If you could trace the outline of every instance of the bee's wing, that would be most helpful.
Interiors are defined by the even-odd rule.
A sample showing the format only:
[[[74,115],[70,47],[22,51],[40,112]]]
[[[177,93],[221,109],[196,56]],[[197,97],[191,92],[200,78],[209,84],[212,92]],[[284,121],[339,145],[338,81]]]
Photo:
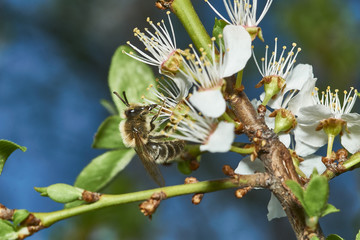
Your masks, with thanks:
[[[153,158],[149,153],[147,147],[143,142],[138,134],[135,134],[135,139],[136,145],[135,149],[145,168],[154,181],[161,187],[165,186],[165,182],[163,177],[158,166]]]

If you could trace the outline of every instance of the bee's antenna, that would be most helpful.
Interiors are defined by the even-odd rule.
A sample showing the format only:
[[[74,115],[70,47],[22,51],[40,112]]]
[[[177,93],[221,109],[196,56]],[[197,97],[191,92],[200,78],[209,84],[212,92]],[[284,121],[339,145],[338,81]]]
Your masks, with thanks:
[[[125,100],[128,105],[129,105],[128,99],[127,99],[125,91],[123,91],[123,95]]]
[[[126,92],[123,92],[125,99],[125,101],[116,91],[112,92],[128,107],[130,106],[130,105],[127,100],[125,93]]]

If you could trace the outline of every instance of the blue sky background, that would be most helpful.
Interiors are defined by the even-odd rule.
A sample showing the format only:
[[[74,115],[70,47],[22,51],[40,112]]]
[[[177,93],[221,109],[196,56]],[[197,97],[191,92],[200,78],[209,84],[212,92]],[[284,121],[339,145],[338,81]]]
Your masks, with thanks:
[[[99,102],[101,98],[111,99],[107,84],[107,74],[112,54],[118,46],[129,40],[135,41],[132,35],[132,29],[137,26],[141,28],[146,26],[146,16],[158,20],[166,16],[153,6],[153,1],[127,0],[85,1],[4,0],[0,4],[0,138],[11,140],[28,148],[27,152],[16,151],[9,159],[0,178],[0,203],[10,208],[23,208],[33,211],[55,211],[63,206],[40,196],[33,188],[61,182],[72,184],[81,170],[94,158],[103,152],[91,148],[93,136],[99,124],[109,115]],[[136,203],[64,221],[38,233],[29,239],[173,239],[228,239],[232,238],[253,239],[293,239],[293,234],[286,219],[278,219],[269,223],[266,218],[266,207],[270,194],[265,190],[252,191],[243,199],[234,199],[232,190],[205,195],[203,202],[198,206],[192,206],[190,195],[164,201],[151,222],[141,216]],[[324,26],[332,29],[332,35],[321,38],[312,45],[325,46],[323,52],[305,43],[311,33],[317,32],[324,19],[315,19],[322,12],[315,6],[323,0],[303,1],[304,4],[315,4],[305,12],[291,8],[302,1],[295,1],[291,4],[284,0],[275,2],[261,25],[268,45],[272,46],[274,37],[278,36],[281,43],[289,45],[294,41],[304,49],[297,62],[313,64],[320,86],[325,87],[329,84],[345,89],[354,86],[360,89],[358,33],[332,27],[337,25]],[[330,203],[341,209],[340,213],[330,215],[321,220],[325,234],[336,233],[347,239],[353,239],[360,226],[359,183],[359,169],[331,180]],[[114,193],[134,191],[155,187],[148,179],[139,161],[133,161],[107,191]],[[240,160],[239,156],[218,154],[205,156],[201,168],[193,174],[201,180],[222,177],[221,168],[225,163],[235,167]],[[344,21],[354,30],[359,29],[360,5],[358,1],[341,1],[342,9],[338,9],[331,17],[341,15],[340,21]],[[245,74],[248,80],[245,85],[250,97],[256,97],[260,90],[251,90],[260,77],[251,59],[249,69]],[[193,1],[208,30],[212,28],[214,15],[203,1]],[[161,168],[168,185],[183,183],[184,176],[177,171],[175,166]],[[173,16],[179,47],[186,47],[190,40]],[[314,16],[311,27],[295,28],[293,24]],[[350,46],[354,40],[356,48],[350,48],[337,52],[343,45]],[[262,52],[264,44],[257,40],[256,44]],[[332,62],[327,59],[337,59],[340,63],[329,66]],[[132,232],[124,231],[124,224],[128,224]],[[344,78],[333,79],[339,71]],[[221,0],[214,3],[221,9]],[[358,113],[360,105],[358,101],[356,107]],[[341,64],[346,70],[341,73]],[[334,68],[339,65],[339,70]]]

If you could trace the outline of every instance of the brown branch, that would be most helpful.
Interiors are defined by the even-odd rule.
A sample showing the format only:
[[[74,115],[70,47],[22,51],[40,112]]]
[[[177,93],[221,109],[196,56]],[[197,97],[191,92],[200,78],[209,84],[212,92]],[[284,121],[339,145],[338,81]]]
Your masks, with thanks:
[[[259,116],[246,95],[243,91],[239,91],[229,86],[234,86],[233,81],[229,79],[227,86],[226,98],[230,104],[233,111],[238,120],[244,124],[244,132],[254,144],[258,145],[258,156],[264,164],[266,171],[270,176],[272,180],[270,189],[278,199],[283,207],[291,224],[297,238],[298,239],[310,239],[311,235],[315,234],[321,239],[325,239],[320,228],[319,227],[313,231],[309,230],[306,225],[304,212],[297,202],[295,198],[292,194],[289,188],[285,185],[285,181],[289,179],[293,180],[301,184],[300,180],[293,164],[290,153],[286,147],[281,143],[276,135],[273,131],[269,129],[265,123],[263,118]]]

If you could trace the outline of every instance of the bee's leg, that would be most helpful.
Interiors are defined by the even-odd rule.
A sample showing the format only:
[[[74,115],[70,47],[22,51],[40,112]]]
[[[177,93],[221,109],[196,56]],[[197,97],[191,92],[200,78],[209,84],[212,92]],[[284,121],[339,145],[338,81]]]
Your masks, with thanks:
[[[156,115],[154,115],[150,122],[150,126],[151,126],[150,132],[155,129],[155,124],[153,123],[159,116],[161,112],[162,108],[164,104],[165,103],[163,103],[160,108]]]
[[[157,140],[167,138],[167,136],[165,135],[149,135],[148,138],[153,140]]]

